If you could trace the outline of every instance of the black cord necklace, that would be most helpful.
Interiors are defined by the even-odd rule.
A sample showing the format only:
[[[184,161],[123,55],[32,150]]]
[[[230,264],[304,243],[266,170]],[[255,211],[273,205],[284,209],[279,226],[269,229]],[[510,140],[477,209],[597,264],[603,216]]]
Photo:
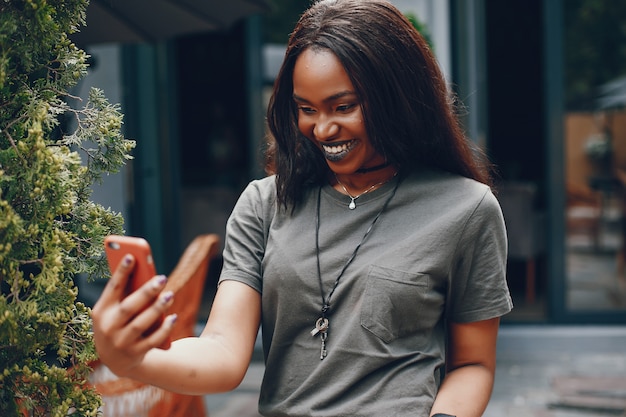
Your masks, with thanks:
[[[383,169],[391,165],[391,161],[385,161],[384,163],[371,167],[357,169],[356,172],[359,173],[367,173]]]
[[[327,297],[324,296],[324,291],[321,273],[319,241],[320,221],[321,191],[321,185],[318,191],[317,202],[315,239],[316,247],[317,270],[322,302],[321,316],[317,320],[315,324],[315,328],[310,332],[313,337],[320,333],[321,341],[321,346],[320,359],[322,360],[327,356],[326,343],[328,335],[329,324],[328,313],[331,299],[338,285],[341,278],[348,267],[353,261],[356,256],[359,249],[369,235],[377,221],[385,210],[397,191],[400,181],[398,179],[390,195],[372,221],[365,233],[335,280],[333,285]]]

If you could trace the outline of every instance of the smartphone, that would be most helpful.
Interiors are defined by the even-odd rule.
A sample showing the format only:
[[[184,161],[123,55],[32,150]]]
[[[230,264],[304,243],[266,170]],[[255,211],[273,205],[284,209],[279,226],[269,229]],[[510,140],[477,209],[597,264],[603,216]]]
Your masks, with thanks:
[[[135,262],[134,268],[128,280],[124,295],[126,296],[137,290],[156,275],[156,268],[149,243],[143,238],[130,236],[110,235],[104,239],[105,252],[111,273],[114,272],[119,264],[127,254],[133,255]],[[146,336],[150,334],[160,327],[165,317],[164,315],[143,334]],[[168,349],[171,341],[168,340],[159,348]]]

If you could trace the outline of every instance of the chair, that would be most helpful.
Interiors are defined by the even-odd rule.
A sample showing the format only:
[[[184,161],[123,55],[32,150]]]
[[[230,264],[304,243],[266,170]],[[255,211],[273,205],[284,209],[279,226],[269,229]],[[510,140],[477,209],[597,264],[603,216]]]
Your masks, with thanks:
[[[526,264],[526,285],[525,294],[526,302],[530,304],[534,303],[536,292],[536,257],[545,251],[545,214],[534,207],[537,190],[536,184],[522,182],[506,182],[498,186],[498,198],[501,206],[507,229],[508,241],[508,255],[509,259],[523,260]]]
[[[104,364],[96,363],[90,379],[96,389],[102,396],[104,404],[102,410],[102,417],[206,417],[203,397],[178,394],[126,378],[117,377]],[[175,340],[194,335],[206,279],[210,262],[218,253],[220,239],[218,235],[207,234],[196,237],[185,250],[177,265],[170,275],[164,290],[172,290],[176,295],[170,311],[178,314],[177,322],[172,332],[172,339]]]

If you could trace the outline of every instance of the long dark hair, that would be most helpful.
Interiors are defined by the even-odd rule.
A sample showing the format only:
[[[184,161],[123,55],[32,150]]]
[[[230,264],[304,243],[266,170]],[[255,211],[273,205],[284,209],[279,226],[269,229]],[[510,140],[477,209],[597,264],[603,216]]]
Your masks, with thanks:
[[[474,179],[487,184],[491,182],[486,158],[465,136],[455,113],[455,105],[436,60],[424,39],[399,10],[385,0],[319,0],[302,15],[290,37],[283,63],[275,82],[267,113],[268,124],[272,137],[266,153],[268,173],[276,173],[278,200],[282,205],[295,207],[309,187],[327,182],[329,169],[320,150],[299,132],[297,124],[297,109],[293,99],[293,70],[297,57],[308,48],[328,49],[338,57],[350,78],[361,103],[366,130],[373,147],[398,168],[402,176],[422,166],[429,166]]]

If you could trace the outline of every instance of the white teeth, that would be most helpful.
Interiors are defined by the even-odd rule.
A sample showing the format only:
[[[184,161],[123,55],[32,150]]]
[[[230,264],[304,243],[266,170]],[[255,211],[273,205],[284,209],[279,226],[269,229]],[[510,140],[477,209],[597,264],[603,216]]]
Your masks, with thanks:
[[[347,143],[343,145],[339,146],[323,146],[323,147],[325,151],[326,152],[330,154],[335,154],[349,150],[348,149]]]

